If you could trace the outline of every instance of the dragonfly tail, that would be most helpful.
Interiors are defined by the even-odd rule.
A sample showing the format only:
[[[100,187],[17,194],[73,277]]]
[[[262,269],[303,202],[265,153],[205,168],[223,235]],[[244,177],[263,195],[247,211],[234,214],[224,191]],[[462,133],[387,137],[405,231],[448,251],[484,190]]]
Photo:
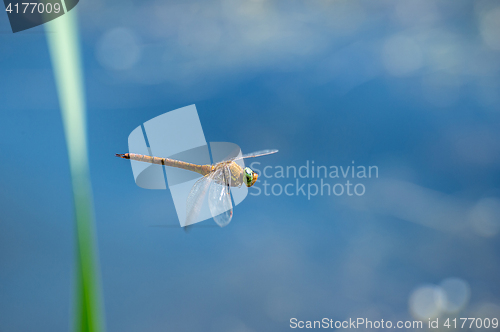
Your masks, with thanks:
[[[115,154],[116,157],[118,157],[126,159],[130,159],[130,157],[128,153],[124,154]]]

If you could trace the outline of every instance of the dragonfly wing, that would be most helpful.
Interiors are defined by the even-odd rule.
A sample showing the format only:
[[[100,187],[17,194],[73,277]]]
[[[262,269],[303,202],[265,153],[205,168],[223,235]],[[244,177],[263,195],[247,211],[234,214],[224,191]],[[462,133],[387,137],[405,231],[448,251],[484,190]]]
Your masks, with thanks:
[[[230,192],[231,180],[231,174],[228,166],[219,167],[214,173],[214,177],[210,185],[208,202],[211,213],[215,221],[220,227],[224,227],[231,221],[233,213],[233,209]]]
[[[191,224],[196,222],[196,218],[197,218],[201,210],[206,193],[213,178],[214,174],[210,173],[197,181],[192,187],[187,199],[186,206],[186,221],[185,225],[187,226]]]
[[[263,150],[247,154],[245,154],[239,157],[237,157],[231,160],[239,160],[241,159],[252,158],[267,155],[273,154],[278,152],[278,150],[269,149],[267,150]]]

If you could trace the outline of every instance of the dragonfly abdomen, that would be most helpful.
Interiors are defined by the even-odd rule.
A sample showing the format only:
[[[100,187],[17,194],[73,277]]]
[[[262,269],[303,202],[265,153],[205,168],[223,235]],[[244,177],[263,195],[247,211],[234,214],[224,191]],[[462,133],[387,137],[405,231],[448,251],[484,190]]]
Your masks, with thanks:
[[[168,158],[163,158],[145,155],[139,154],[129,153],[124,154],[116,154],[116,156],[121,158],[128,159],[155,164],[162,165],[179,168],[191,171],[196,172],[204,176],[208,174],[212,171],[212,165],[199,165],[185,162]]]

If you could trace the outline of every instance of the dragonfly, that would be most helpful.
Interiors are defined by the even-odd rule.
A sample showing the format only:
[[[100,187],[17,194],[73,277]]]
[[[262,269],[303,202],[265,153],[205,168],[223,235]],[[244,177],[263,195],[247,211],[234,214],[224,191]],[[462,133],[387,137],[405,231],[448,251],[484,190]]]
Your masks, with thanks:
[[[160,165],[178,168],[195,172],[204,176],[195,182],[188,195],[186,203],[186,226],[194,223],[201,210],[205,198],[208,192],[208,203],[211,214],[214,220],[220,227],[224,227],[231,221],[233,214],[233,209],[230,190],[231,187],[240,187],[244,184],[248,187],[252,186],[257,182],[258,174],[248,167],[241,167],[236,161],[243,159],[258,157],[277,153],[279,150],[263,150],[227,159],[212,165],[201,165],[168,158],[157,157],[146,155],[130,153],[122,154],[116,154],[117,157]]]

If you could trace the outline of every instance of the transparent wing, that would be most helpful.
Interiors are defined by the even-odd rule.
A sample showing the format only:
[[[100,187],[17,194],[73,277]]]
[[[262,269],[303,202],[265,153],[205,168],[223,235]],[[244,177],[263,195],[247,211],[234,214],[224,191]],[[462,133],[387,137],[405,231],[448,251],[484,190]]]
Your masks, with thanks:
[[[195,183],[191,189],[186,202],[186,221],[185,226],[189,225],[195,222],[200,212],[208,188],[214,177],[214,171],[200,179]]]
[[[213,180],[210,185],[208,201],[209,206],[212,216],[217,224],[221,227],[225,226],[232,220],[233,210],[230,193],[231,179],[231,174],[228,166],[222,166],[213,171]]]
[[[277,150],[270,149],[266,150],[263,150],[247,154],[245,154],[239,157],[234,158],[231,160],[239,160],[241,159],[252,158],[267,155],[276,153],[279,151]]]

